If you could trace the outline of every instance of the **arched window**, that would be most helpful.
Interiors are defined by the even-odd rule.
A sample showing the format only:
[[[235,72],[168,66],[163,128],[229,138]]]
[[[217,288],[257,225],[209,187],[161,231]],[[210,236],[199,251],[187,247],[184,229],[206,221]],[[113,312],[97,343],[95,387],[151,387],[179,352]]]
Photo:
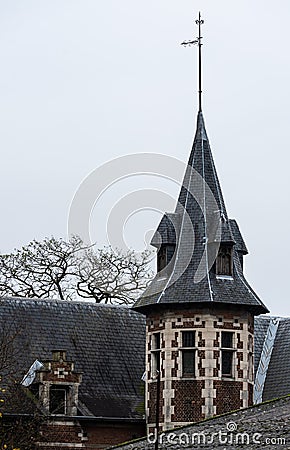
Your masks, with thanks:
[[[159,272],[167,266],[170,262],[174,255],[175,249],[175,245],[167,244],[162,244],[158,252],[157,259],[157,271]]]
[[[233,275],[233,268],[232,255],[233,251],[232,246],[221,244],[220,247],[217,258],[216,259],[216,275],[220,275],[231,276]]]

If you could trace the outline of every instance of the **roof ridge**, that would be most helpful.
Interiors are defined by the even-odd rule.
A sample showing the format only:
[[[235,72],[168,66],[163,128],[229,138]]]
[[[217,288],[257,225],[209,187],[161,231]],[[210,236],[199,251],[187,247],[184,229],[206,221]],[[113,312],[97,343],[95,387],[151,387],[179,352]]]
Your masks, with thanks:
[[[133,309],[126,305],[118,305],[102,303],[98,303],[93,301],[79,300],[66,300],[47,298],[14,297],[10,296],[0,297],[0,306],[2,301],[7,302],[7,301],[16,302],[27,302],[41,303],[43,304],[48,303],[52,303],[64,305],[78,305],[94,307],[99,308],[112,308],[112,309],[116,308],[125,310],[129,310],[133,311]]]

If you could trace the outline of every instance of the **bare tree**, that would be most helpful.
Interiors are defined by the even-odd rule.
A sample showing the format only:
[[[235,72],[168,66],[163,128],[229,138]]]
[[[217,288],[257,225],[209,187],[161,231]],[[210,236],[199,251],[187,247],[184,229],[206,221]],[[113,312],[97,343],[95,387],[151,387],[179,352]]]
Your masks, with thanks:
[[[152,277],[152,273],[149,269],[150,253],[146,251],[138,255],[133,251],[123,252],[107,247],[103,249],[95,250],[94,246],[86,247],[79,237],[73,237],[68,242],[63,239],[47,238],[40,242],[35,240],[24,247],[6,255],[0,255],[0,296],[11,296],[37,298],[55,298],[63,300],[74,300],[80,298],[93,299],[97,302],[105,302],[131,304],[147,285]]]
[[[1,407],[0,412],[0,448],[10,450],[31,450],[35,448],[35,443],[39,439],[41,426],[45,418],[37,406],[32,395],[27,392],[20,383],[22,370],[18,363],[19,357],[22,350],[18,341],[25,329],[25,325],[20,322],[17,317],[11,317],[9,321],[1,316],[0,323],[0,402]]]
[[[152,275],[148,268],[150,256],[150,252],[144,252],[138,256],[133,250],[126,253],[108,248],[95,251],[90,248],[85,251],[84,257],[78,269],[78,273],[77,292],[80,297],[87,298],[92,298],[99,302],[110,302],[122,304],[131,304],[142,291],[147,287],[148,283],[151,279]]]
[[[40,298],[53,298],[68,299],[73,298],[74,293],[72,280],[74,276],[77,262],[76,255],[82,248],[82,241],[78,238],[73,238],[68,242],[53,237],[49,239],[47,237],[41,242],[35,240],[29,243],[26,247],[16,250],[10,254],[0,256],[0,295],[12,296]]]

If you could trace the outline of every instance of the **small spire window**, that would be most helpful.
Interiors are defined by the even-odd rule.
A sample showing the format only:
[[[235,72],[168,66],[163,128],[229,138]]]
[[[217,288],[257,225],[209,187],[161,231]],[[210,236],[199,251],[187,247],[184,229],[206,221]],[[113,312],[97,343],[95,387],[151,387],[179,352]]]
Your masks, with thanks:
[[[221,276],[232,276],[233,274],[233,251],[232,246],[226,245],[221,244],[219,250],[216,260],[216,275]]]
[[[175,249],[175,245],[163,244],[160,248],[158,252],[157,259],[157,271],[159,272],[164,269],[165,269],[172,259],[174,255]]]

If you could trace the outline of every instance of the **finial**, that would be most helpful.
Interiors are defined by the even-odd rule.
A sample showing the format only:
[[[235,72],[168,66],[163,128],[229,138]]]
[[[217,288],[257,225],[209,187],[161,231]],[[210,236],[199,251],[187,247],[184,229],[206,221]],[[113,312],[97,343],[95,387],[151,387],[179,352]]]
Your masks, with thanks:
[[[202,44],[201,39],[202,41],[201,30],[201,25],[205,24],[203,19],[201,19],[201,14],[199,11],[199,14],[198,19],[194,22],[198,25],[198,29],[199,33],[198,36],[195,40],[187,41],[182,42],[181,45],[185,46],[198,44],[199,50],[199,55],[198,62],[199,60],[198,67],[198,80],[199,80],[198,84],[199,90],[198,88],[199,100],[199,112],[203,111],[202,110],[202,53],[201,48]]]

